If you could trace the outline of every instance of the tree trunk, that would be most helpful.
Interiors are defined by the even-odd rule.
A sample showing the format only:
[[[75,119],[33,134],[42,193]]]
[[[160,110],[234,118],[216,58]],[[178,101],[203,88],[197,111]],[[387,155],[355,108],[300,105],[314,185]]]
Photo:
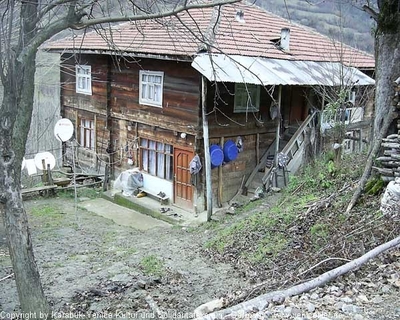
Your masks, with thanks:
[[[27,216],[22,205],[22,201],[17,186],[10,186],[12,197],[6,204],[0,204],[0,210],[3,216],[9,247],[9,251],[12,262],[20,303],[21,311],[25,313],[34,313],[38,319],[40,314],[50,314],[50,309],[46,299],[40,282],[40,278],[33,254],[32,242],[28,225]],[[47,318],[45,315],[41,318]]]
[[[370,149],[364,172],[348,206],[346,212],[349,213],[356,203],[362,192],[370,175],[374,160],[378,154],[382,140],[386,136],[388,129],[392,123],[394,114],[393,111],[392,99],[394,95],[394,89],[393,85],[395,80],[400,76],[400,52],[398,45],[400,42],[400,32],[390,34],[378,34],[375,41],[376,49],[376,85],[375,108],[375,115],[373,133],[373,142]]]
[[[43,291],[37,266],[35,262],[32,243],[29,229],[27,215],[24,209],[20,189],[20,176],[22,160],[25,150],[25,145],[30,125],[33,105],[35,62],[35,53],[24,57],[24,62],[19,62],[15,59],[10,65],[8,72],[9,82],[4,84],[4,98],[0,109],[2,116],[0,122],[0,170],[1,174],[0,189],[0,213],[3,217],[9,249],[17,287],[21,309],[22,313],[31,313],[46,320],[49,314],[50,308]]]

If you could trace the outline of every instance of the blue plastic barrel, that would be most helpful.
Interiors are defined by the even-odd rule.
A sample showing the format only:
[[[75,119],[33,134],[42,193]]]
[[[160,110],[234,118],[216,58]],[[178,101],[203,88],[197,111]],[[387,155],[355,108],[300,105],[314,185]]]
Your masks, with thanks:
[[[211,145],[209,149],[210,151],[211,164],[211,168],[213,168],[217,167],[221,165],[224,159],[224,155],[222,150],[220,146],[218,145]]]
[[[235,142],[231,140],[229,140],[225,142],[223,149],[224,157],[224,161],[227,162],[231,161],[236,159],[238,155],[238,150],[237,146]]]

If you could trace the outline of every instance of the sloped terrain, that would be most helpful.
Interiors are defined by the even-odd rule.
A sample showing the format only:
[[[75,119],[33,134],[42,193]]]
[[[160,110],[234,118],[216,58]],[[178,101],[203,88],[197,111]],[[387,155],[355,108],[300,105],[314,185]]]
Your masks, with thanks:
[[[327,158],[306,169],[304,175],[292,178],[292,182],[282,194],[273,194],[256,201],[246,199],[229,209],[216,212],[213,221],[196,228],[172,227],[141,231],[117,225],[111,221],[81,209],[75,211],[73,199],[61,195],[57,198],[29,200],[25,204],[29,215],[36,257],[46,293],[58,318],[74,315],[83,318],[148,318],[157,312],[166,319],[193,319],[193,310],[201,304],[220,297],[233,304],[269,291],[285,288],[305,281],[360,255],[399,234],[399,217],[384,217],[378,212],[380,195],[367,195],[350,215],[344,215],[344,209],[362,167],[363,157],[346,158],[339,167]],[[399,319],[400,311],[397,302],[400,285],[400,251],[396,249],[384,254],[357,270],[309,293],[269,304],[265,310],[256,310],[245,319]],[[7,312],[18,311],[18,300],[13,276],[11,266],[4,240],[4,229],[0,229],[1,238],[0,249],[0,310]]]

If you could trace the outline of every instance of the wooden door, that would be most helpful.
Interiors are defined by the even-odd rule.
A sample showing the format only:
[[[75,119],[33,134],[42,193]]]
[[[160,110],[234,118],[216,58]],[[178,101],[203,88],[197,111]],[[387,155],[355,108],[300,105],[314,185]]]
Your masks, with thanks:
[[[193,205],[193,188],[191,184],[191,176],[189,168],[189,164],[193,157],[193,152],[176,148],[174,148],[174,203],[178,206],[189,209],[192,209]]]

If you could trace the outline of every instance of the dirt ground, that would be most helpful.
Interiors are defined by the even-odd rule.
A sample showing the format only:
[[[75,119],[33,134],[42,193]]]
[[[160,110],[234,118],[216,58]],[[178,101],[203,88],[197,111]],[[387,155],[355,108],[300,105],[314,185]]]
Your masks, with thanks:
[[[45,291],[54,311],[54,318],[84,318],[145,319],[154,318],[154,310],[159,310],[161,319],[191,319],[195,308],[208,301],[246,289],[255,284],[245,278],[243,270],[239,270],[232,265],[210,260],[202,252],[204,245],[213,235],[213,224],[194,228],[171,226],[142,231],[118,225],[111,221],[85,210],[75,209],[73,199],[51,198],[26,201],[25,206],[29,214],[35,254]],[[342,279],[314,292],[295,299],[290,299],[277,306],[271,306],[255,319],[383,319],[400,319],[400,305],[398,298],[400,283],[400,254],[398,250],[393,253],[392,263],[386,264],[378,260],[366,273],[351,274],[346,280]],[[0,282],[0,319],[5,319],[14,311],[18,311],[18,299],[13,276]],[[4,238],[4,226],[0,223],[0,280],[13,273]],[[308,317],[300,317],[296,311],[315,309]],[[371,298],[378,290],[383,292],[376,301]],[[351,308],[356,313],[345,313]],[[340,316],[326,316],[340,313]],[[354,292],[351,297],[347,292]],[[359,301],[359,296],[366,297]],[[362,308],[356,303],[363,303]]]
[[[226,264],[211,262],[201,254],[201,248],[210,235],[209,231],[195,232],[191,228],[174,227],[160,228],[143,231],[121,226],[85,210],[78,209],[76,213],[73,201],[69,199],[52,198],[24,202],[29,215],[35,255],[40,271],[45,292],[50,301],[54,311],[87,315],[103,313],[107,316],[121,312],[120,317],[132,318],[129,312],[143,313],[142,318],[146,318],[146,313],[151,311],[150,305],[152,301],[164,312],[186,314],[183,318],[191,318],[190,313],[201,304],[247,285],[237,270]],[[18,310],[17,294],[13,277],[1,282],[0,309],[9,312]],[[12,270],[5,242],[3,224],[1,224],[0,235],[0,278],[11,274]]]

